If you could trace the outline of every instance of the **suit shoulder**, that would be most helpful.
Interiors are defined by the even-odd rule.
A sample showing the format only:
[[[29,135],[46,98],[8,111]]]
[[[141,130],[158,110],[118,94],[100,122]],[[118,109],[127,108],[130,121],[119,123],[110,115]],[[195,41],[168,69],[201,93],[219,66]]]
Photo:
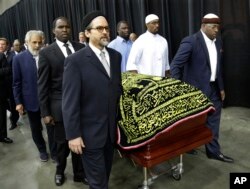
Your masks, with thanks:
[[[196,42],[194,41],[197,41],[199,39],[199,35],[198,37],[196,32],[195,34],[190,35],[185,37],[181,40],[181,44],[186,43],[192,44]]]
[[[80,49],[66,58],[66,60],[70,61],[74,60],[78,60],[83,59],[86,55],[86,49],[84,48],[82,48]]]
[[[121,56],[120,52],[119,52],[116,50],[112,48],[106,47],[109,53],[112,53],[116,55],[120,55]]]
[[[49,52],[57,46],[56,42],[54,42],[48,46],[45,47],[40,50],[40,53]],[[58,48],[59,48],[59,47],[58,46]]]
[[[72,44],[74,48],[81,49],[85,47],[85,45],[75,41],[71,41],[71,45]]]
[[[28,55],[28,51],[26,50],[14,56],[13,59],[18,59],[19,58],[26,57]]]

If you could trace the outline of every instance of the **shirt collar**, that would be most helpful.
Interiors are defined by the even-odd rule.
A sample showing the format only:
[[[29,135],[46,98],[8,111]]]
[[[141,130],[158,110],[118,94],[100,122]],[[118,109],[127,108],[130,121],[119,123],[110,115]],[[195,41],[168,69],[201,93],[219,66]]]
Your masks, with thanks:
[[[147,30],[146,33],[146,34],[150,36],[155,37],[158,35],[157,33],[155,34],[152,33]]]
[[[64,45],[65,43],[61,41],[60,42],[57,38],[56,40],[56,44],[57,43],[59,47],[64,47]],[[65,42],[70,46],[72,46],[72,43],[71,45],[70,41]]]
[[[89,43],[90,48],[94,51],[94,53],[98,55],[99,57],[102,50],[103,51],[106,53],[104,54],[108,53],[105,47],[101,50],[94,46],[93,44]]]
[[[125,42],[126,43],[130,41],[131,40],[126,40],[123,38],[119,36],[117,36],[117,40],[120,42]]]
[[[206,34],[201,30],[201,32],[204,38],[205,42],[210,43],[215,43],[216,39],[216,38],[212,40],[208,38]]]

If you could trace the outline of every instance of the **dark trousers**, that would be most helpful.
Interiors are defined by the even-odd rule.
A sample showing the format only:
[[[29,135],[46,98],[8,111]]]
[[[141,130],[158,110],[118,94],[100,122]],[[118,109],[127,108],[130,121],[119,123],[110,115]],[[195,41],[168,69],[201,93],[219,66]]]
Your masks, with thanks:
[[[65,140],[65,142],[57,142],[57,161],[56,174],[64,174],[65,169],[67,164],[67,158],[70,152],[70,150],[68,146],[68,141]],[[81,158],[81,156],[72,152],[71,151],[72,165],[73,170],[74,178],[83,179],[85,176]]]
[[[211,91],[211,92],[208,97],[213,103],[216,111],[208,114],[207,123],[207,127],[211,129],[213,136],[213,137],[212,141],[205,145],[206,149],[206,152],[209,154],[219,154],[220,152],[220,146],[218,141],[219,139],[219,134],[220,122],[222,105],[222,101],[220,96],[220,92],[218,86],[214,83],[210,83]]]
[[[42,134],[43,127],[42,126],[41,120],[40,111],[33,112],[31,111],[27,111],[28,116],[31,130],[33,140],[37,147],[40,153],[47,153],[45,140]],[[47,131],[48,139],[50,150],[51,156],[55,155],[56,153],[56,145],[54,141],[54,128],[50,126],[46,126]]]
[[[49,149],[51,157],[56,158],[57,151],[57,147],[54,137],[54,125],[46,125],[47,134],[48,138]]]
[[[0,138],[6,138],[7,136],[7,127],[6,112],[6,101],[0,98]]]
[[[83,164],[85,171],[85,173],[89,183],[89,189],[108,189],[109,176],[110,176],[112,165],[114,150],[114,144],[112,144],[108,136],[108,139],[104,147],[99,149],[89,149],[85,148],[82,155]]]
[[[65,134],[64,127],[62,122],[56,122],[55,126],[55,138],[57,145],[57,161],[56,174],[64,174],[65,169],[67,164],[67,158],[70,152],[69,145],[68,147],[68,142],[66,139]],[[75,178],[81,179],[85,178],[85,176],[81,158],[81,156],[72,152],[71,151],[72,165],[74,177]]]
[[[12,93],[10,97],[8,100],[8,106],[7,108],[10,112],[10,119],[11,125],[15,125],[14,126],[16,125],[19,118],[19,114],[17,110],[16,112],[16,106],[13,95]]]

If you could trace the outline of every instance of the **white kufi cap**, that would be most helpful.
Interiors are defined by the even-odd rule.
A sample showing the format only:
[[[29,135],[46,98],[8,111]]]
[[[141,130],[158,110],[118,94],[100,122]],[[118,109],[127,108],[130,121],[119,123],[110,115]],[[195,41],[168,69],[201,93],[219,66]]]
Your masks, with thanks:
[[[145,20],[145,24],[149,24],[147,23],[151,22],[155,20],[159,20],[159,17],[158,16],[154,14],[149,14],[151,15],[146,16]]]

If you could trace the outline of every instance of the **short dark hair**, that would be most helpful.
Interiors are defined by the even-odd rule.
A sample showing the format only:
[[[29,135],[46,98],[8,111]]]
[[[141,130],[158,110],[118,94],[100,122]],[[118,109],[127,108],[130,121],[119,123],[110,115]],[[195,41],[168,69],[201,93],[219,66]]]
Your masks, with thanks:
[[[65,18],[67,17],[59,16],[61,17],[58,17],[54,20],[52,25],[52,29],[55,29],[56,25],[56,22],[60,19],[66,21],[70,26],[70,22],[69,19]]]
[[[121,24],[127,24],[129,27],[129,25],[128,21],[124,20],[122,20],[118,22],[117,25],[117,31],[119,27],[120,29]]]

